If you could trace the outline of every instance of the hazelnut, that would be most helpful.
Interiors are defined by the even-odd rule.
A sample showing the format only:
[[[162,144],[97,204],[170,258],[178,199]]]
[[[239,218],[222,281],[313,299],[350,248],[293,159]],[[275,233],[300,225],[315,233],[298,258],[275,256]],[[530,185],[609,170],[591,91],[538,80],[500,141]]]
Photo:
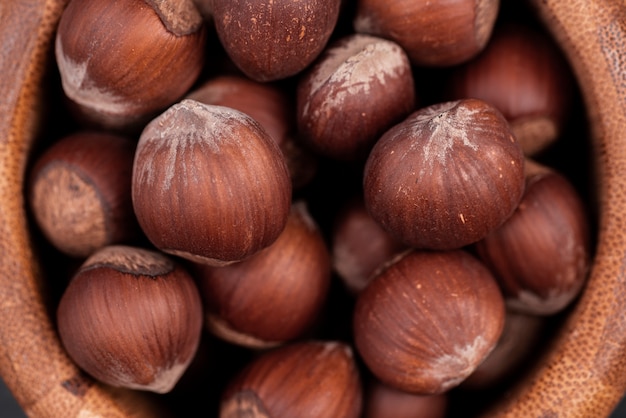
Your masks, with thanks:
[[[132,198],[135,212],[140,225],[151,242],[162,251],[194,261],[214,265],[222,265],[242,260],[273,243],[285,227],[291,204],[291,182],[284,158],[277,144],[257,122],[242,112],[226,107],[203,104],[193,100],[186,99],[171,107],[148,124],[140,136],[134,162],[132,184]]]
[[[246,367],[230,382],[223,395],[220,411],[220,418],[249,416],[273,418],[284,417],[319,418],[338,417],[346,418],[360,417],[362,406],[362,389],[358,370],[350,345],[336,341],[308,341],[289,344],[261,354]]]
[[[206,35],[202,17],[191,0],[120,0],[113,2],[105,2],[98,0],[69,1],[60,19],[55,44],[56,60],[60,74],[63,90],[75,110],[86,123],[109,129],[124,130],[137,130],[152,117],[181,98],[197,79],[203,66]]]
[[[502,224],[513,212],[520,200],[524,189],[524,159],[522,151],[503,116],[496,108],[481,100],[468,99],[433,105],[420,109],[386,132],[375,144],[366,162],[363,179],[365,204],[370,215],[393,235],[406,244],[417,248],[444,249],[459,248],[484,238],[489,232]]]
[[[502,289],[508,306],[513,309],[531,314],[550,315],[565,309],[581,292],[590,268],[591,256],[590,228],[585,206],[578,192],[566,177],[553,169],[536,163],[527,163],[526,190],[520,203],[511,217],[500,227],[493,231],[475,245],[476,252],[494,274]]]
[[[98,249],[111,244],[128,243],[141,235],[133,210],[131,199],[131,175],[136,141],[119,135],[87,131],[81,131],[62,137],[39,155],[29,173],[28,202],[36,222],[46,238],[60,251],[73,257],[86,257]]]
[[[309,330],[324,305],[330,282],[331,269],[329,252],[319,229],[309,213],[305,202],[298,201],[293,204],[285,229],[272,245],[243,261],[222,267],[198,266],[196,276],[205,301],[206,325],[211,332],[229,342],[253,348],[264,348],[283,343],[301,336]]]
[[[411,65],[403,49],[395,42],[363,34],[352,34],[339,39],[325,49],[315,65],[307,71],[299,81],[297,90],[298,130],[313,149],[325,156],[338,159],[360,159],[366,157],[374,142],[389,128],[403,119],[415,108],[415,94]]]
[[[282,79],[298,74],[315,60],[325,47],[337,23],[342,0],[305,0],[301,1],[281,0],[213,0],[212,9],[217,34],[224,48],[232,60],[241,71],[251,79],[264,82]]]
[[[503,330],[505,315],[504,301],[497,284],[489,270],[477,259],[464,250],[434,251],[411,250],[404,253],[388,264],[358,295],[354,312],[354,340],[357,349],[369,370],[385,384],[407,392],[424,395],[441,394],[457,386],[472,373],[494,348]]]
[[[419,395],[399,390],[384,384],[374,379],[368,386],[365,393],[364,410],[364,418],[444,418],[448,409],[448,394],[430,395]]]
[[[261,124],[270,135],[279,145],[286,141],[295,124],[293,109],[290,97],[285,89],[281,89],[277,84],[258,82],[240,75],[220,75],[207,80],[188,93],[186,98],[210,105],[218,105],[232,108],[247,114]]]
[[[510,123],[512,131],[520,143],[525,154],[529,156],[537,154],[555,142],[562,132],[570,110],[574,85],[573,78],[563,56],[549,36],[543,32],[525,25],[511,23],[497,28],[485,50],[476,58],[456,68],[452,73],[447,85],[451,99],[458,99],[471,97],[481,99],[489,102],[500,110]]]
[[[542,339],[547,328],[546,318],[539,316],[519,313],[509,309],[506,314],[504,330],[495,348],[467,379],[461,385],[463,389],[480,390],[493,389],[515,377],[531,362],[538,357],[538,353],[541,348]]]
[[[211,22],[212,24],[213,19],[212,10],[212,6],[213,0],[193,0],[193,2],[196,6],[203,18],[206,22]]]
[[[498,13],[500,4],[500,0],[468,0],[449,2],[443,1],[407,0],[357,0],[354,28],[357,33],[366,33],[393,40],[405,49],[413,64],[420,66],[451,66],[467,61],[483,50],[491,35]]]
[[[199,344],[202,327],[202,308],[199,293],[191,276],[183,269],[161,253],[135,247],[121,246],[108,246],[99,250],[87,259],[74,276],[63,294],[57,309],[58,330],[63,345],[72,359],[86,372],[102,382],[113,386],[164,393],[169,392],[175,385],[193,358]]]
[[[261,124],[270,135],[279,145],[288,165],[294,188],[300,188],[310,182],[314,176],[317,168],[316,159],[295,135],[296,127],[294,107],[290,96],[285,89],[275,84],[258,82],[239,75],[221,75],[207,80],[188,94],[186,98],[195,100],[206,104],[230,107],[245,113]]]
[[[378,268],[397,254],[406,249],[406,245],[400,242],[371,217],[365,207],[362,196],[357,196],[346,201],[339,209],[335,217],[332,232],[332,257],[334,269],[347,288],[352,294],[356,294],[364,288]]]

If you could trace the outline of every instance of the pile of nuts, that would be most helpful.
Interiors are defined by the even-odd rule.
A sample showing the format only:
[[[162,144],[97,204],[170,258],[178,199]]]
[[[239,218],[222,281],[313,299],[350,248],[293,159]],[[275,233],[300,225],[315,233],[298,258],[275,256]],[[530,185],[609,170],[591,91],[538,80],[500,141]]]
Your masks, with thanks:
[[[493,389],[515,374],[540,346],[548,321],[572,305],[584,286],[592,254],[592,222],[578,185],[544,158],[563,138],[574,107],[577,87],[559,50],[528,15],[495,0],[433,1],[343,0],[263,1],[237,0],[71,0],[63,13],[55,39],[55,56],[70,127],[38,152],[28,172],[27,202],[39,231],[70,267],[56,311],[59,336],[68,354],[83,371],[107,385],[156,393],[181,401],[190,386],[209,381],[190,393],[212,400],[199,412],[229,417],[442,417],[451,411],[452,393]]]

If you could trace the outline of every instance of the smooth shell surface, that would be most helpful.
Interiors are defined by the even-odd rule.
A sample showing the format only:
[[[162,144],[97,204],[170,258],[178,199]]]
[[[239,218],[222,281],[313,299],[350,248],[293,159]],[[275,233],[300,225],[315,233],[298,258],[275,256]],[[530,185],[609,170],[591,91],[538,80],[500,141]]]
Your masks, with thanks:
[[[376,275],[359,295],[354,312],[353,327],[355,345],[366,365],[379,380],[393,387],[412,393],[424,395],[441,394],[457,386],[472,373],[494,348],[503,330],[505,315],[504,301],[496,281],[486,267],[473,256],[462,250],[449,251],[410,251],[398,256]]]
[[[283,79],[298,73],[312,63],[322,51],[330,37],[338,20],[341,0],[306,0],[302,1],[280,0],[214,0],[212,6],[216,31],[226,51],[236,65],[249,77],[258,81],[270,81]]]
[[[483,52],[476,58],[455,69],[448,84],[452,99],[471,97],[482,99],[495,105],[503,114],[511,124],[511,128],[522,147],[526,155],[537,155],[556,141],[563,133],[565,124],[572,110],[574,83],[573,77],[560,51],[548,34],[527,26],[510,24],[497,27],[490,41]]]
[[[587,276],[590,264],[591,244],[589,237],[590,227],[583,201],[572,184],[558,172],[546,172],[528,176],[525,194],[512,216],[499,228],[477,243],[475,249],[479,257],[491,270],[499,282],[511,309],[538,315],[550,315],[561,311],[578,296]]]
[[[390,129],[377,141],[369,155],[365,166],[363,183],[365,204],[370,215],[400,241],[417,248],[438,249],[456,249],[480,240],[509,217],[521,199],[524,188],[524,161],[521,148],[511,132],[508,123],[497,109],[482,100],[466,99],[432,105],[418,110]]]
[[[385,1],[381,0],[359,0],[353,26],[358,33],[367,33],[387,38],[395,41],[405,49],[414,64],[422,66],[450,66],[469,60],[484,48],[491,34],[499,9],[499,0],[466,0],[450,2],[441,2],[402,0]]]
[[[285,160],[277,144],[259,124],[246,114],[227,107],[207,105],[188,98],[170,108],[147,125],[138,142],[132,177],[132,199],[139,224],[156,247],[166,252],[192,260],[214,265],[222,265],[245,259],[274,242],[286,224],[291,203],[291,181]]]
[[[354,34],[340,39],[327,47],[315,64],[299,81],[297,91],[297,115],[299,132],[315,150],[324,155],[340,159],[361,159],[366,157],[373,144],[384,131],[403,119],[414,109],[416,98],[411,66],[405,52],[397,43],[381,38],[360,34]]]
[[[593,130],[594,158],[597,167],[600,222],[599,244],[589,282],[582,297],[564,326],[555,337],[552,349],[541,359],[529,378],[522,381],[485,416],[500,417],[534,416],[587,418],[591,416],[609,416],[626,391],[626,304],[625,279],[626,181],[623,175],[626,153],[623,134],[626,130],[626,107],[619,105],[626,102],[626,90],[620,81],[626,70],[626,61],[618,51],[626,47],[626,7],[616,0],[532,0],[534,5],[566,54],[582,88]],[[46,276],[40,266],[24,212],[23,188],[24,170],[41,120],[43,76],[48,65],[54,31],[66,0],[35,0],[28,2],[9,0],[0,3],[3,23],[0,27],[0,73],[13,75],[0,79],[0,109],[0,222],[0,309],[4,320],[0,329],[0,374],[29,416],[50,418],[86,416],[125,417],[159,417],[163,412],[135,399],[136,394],[114,391],[81,374],[62,350],[51,322],[42,289],[42,279]]]
[[[331,277],[330,254],[321,233],[303,201],[293,203],[285,228],[274,244],[245,260],[228,266],[214,267],[198,265],[195,275],[205,301],[206,325],[216,335],[232,343],[253,347],[277,345],[299,337],[308,331],[323,310]]]
[[[334,417],[358,418],[362,409],[362,392],[359,373],[353,351],[349,345],[336,341],[306,341],[277,348],[261,354],[230,382],[223,395],[220,413],[220,418],[236,418],[247,416],[262,418],[285,417],[319,418]],[[249,410],[256,410],[256,414],[251,414]]]
[[[168,30],[158,15],[143,2],[129,1],[104,2],[87,0],[83,1],[69,2],[61,18],[55,41],[55,55],[65,95],[76,105],[79,113],[97,126],[119,129],[137,129],[181,97],[197,79],[204,63],[206,33],[203,26],[199,26],[191,33],[178,36]],[[128,29],[119,30],[120,26]]]
[[[113,386],[162,393],[171,391],[187,368],[195,355],[199,344],[202,326],[202,306],[200,296],[192,277],[180,266],[161,253],[128,246],[108,246],[99,250],[86,260],[69,284],[59,303],[57,314],[59,334],[65,348],[81,368],[101,381]]]

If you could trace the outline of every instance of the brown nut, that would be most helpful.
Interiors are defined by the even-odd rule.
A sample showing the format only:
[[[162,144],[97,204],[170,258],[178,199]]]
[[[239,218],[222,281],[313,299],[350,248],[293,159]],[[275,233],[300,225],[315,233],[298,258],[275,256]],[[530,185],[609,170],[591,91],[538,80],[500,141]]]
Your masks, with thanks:
[[[342,342],[330,341],[309,341],[289,344],[261,354],[231,381],[223,395],[220,412],[220,418],[233,418],[247,416],[272,418],[287,417],[312,418],[326,418],[331,417],[354,418],[360,417],[362,406],[362,392],[360,378],[351,347]]]
[[[415,91],[411,66],[404,50],[395,42],[363,34],[352,34],[339,39],[325,49],[315,65],[307,71],[299,81],[297,90],[298,126],[299,132],[314,150],[327,157],[345,160],[361,159],[366,157],[373,144],[386,130],[406,117],[415,107]]]
[[[364,410],[364,418],[445,418],[449,402],[447,394],[431,395],[419,395],[406,392],[399,390],[384,384],[374,379],[368,386],[365,393]]]
[[[284,158],[277,144],[257,122],[243,113],[227,107],[206,105],[193,100],[186,99],[172,107],[148,124],[139,139],[133,168],[132,191],[133,204],[138,221],[146,235],[156,247],[168,253],[195,261],[212,265],[222,265],[242,260],[273,243],[285,227],[291,204],[291,181]]]
[[[196,80],[204,63],[206,35],[202,18],[191,0],[121,0],[113,2],[105,2],[98,0],[70,1],[60,19],[55,46],[56,59],[64,92],[86,123],[112,129],[137,130],[152,117],[181,98]]]
[[[485,50],[476,58],[460,66],[453,71],[447,85],[451,99],[474,98],[485,100],[499,109],[510,123],[512,131],[520,143],[526,156],[536,155],[551,145],[560,137],[568,117],[575,87],[573,78],[565,60],[556,46],[546,34],[528,26],[519,24],[509,24],[497,28]]]
[[[511,217],[500,227],[475,244],[476,252],[494,274],[502,289],[509,307],[518,311],[532,314],[547,315],[555,314],[570,305],[581,292],[591,265],[590,227],[584,203],[578,192],[567,178],[558,172],[543,165],[527,163],[526,191],[519,205]]]
[[[450,2],[444,1],[409,0],[358,0],[354,26],[356,32],[376,35],[393,40],[404,48],[414,64],[420,66],[451,66],[466,61],[475,56],[485,47],[491,35],[498,13],[500,4],[500,0],[467,0]]]
[[[173,388],[195,355],[200,339],[202,327],[202,307],[199,293],[191,276],[183,269],[161,253],[129,246],[109,246],[101,249],[88,258],[71,280],[60,301],[57,311],[57,319],[59,334],[65,349],[78,366],[95,378],[112,386],[166,393]]]
[[[358,196],[346,201],[336,214],[332,231],[332,257],[334,269],[347,288],[352,294],[356,294],[362,290],[373,276],[376,270],[395,255],[405,250],[407,246],[396,239],[390,234],[377,222],[370,216],[365,207],[362,197]]]
[[[86,257],[98,249],[111,244],[128,243],[141,235],[133,210],[131,199],[131,177],[135,146],[135,142],[127,137],[92,131],[81,131],[62,137],[42,153],[37,159],[29,174],[28,203],[35,220],[46,238],[60,251],[73,257]]]
[[[501,385],[509,383],[511,379],[518,377],[519,373],[523,373],[528,366],[539,357],[538,353],[541,351],[548,324],[545,317],[520,313],[507,309],[504,330],[495,348],[488,356],[462,384],[462,388],[477,391],[494,389]]]
[[[205,324],[212,333],[229,342],[252,348],[263,348],[277,345],[301,336],[310,329],[324,305],[330,282],[330,255],[322,235],[303,201],[294,202],[285,228],[276,241],[269,247],[241,262],[221,267],[197,266],[196,275],[205,303]]]
[[[459,248],[484,238],[490,231],[499,226],[511,215],[521,199],[524,188],[524,159],[522,150],[509,129],[508,123],[499,111],[484,101],[468,99],[433,105],[419,110],[385,133],[374,146],[366,162],[363,181],[365,204],[370,215],[393,235],[406,244],[417,248],[444,249]]]
[[[186,98],[212,105],[226,106],[244,112],[260,123],[280,147],[288,165],[294,188],[301,188],[312,180],[317,168],[317,159],[302,143],[296,135],[296,127],[294,105],[287,91],[276,84],[258,82],[239,75],[223,75],[209,79],[188,94]]]
[[[356,347],[369,370],[382,382],[403,391],[425,395],[441,394],[457,386],[475,370],[494,348],[503,330],[505,315],[504,301],[497,284],[490,272],[479,260],[463,250],[437,251],[423,251],[411,250],[399,256],[377,275],[359,295],[354,312],[354,339]]]
[[[224,48],[232,60],[244,74],[256,81],[272,81],[286,78],[297,74],[313,62],[325,47],[337,23],[341,0],[305,0],[301,1],[281,0],[214,0],[212,6],[216,31]]]

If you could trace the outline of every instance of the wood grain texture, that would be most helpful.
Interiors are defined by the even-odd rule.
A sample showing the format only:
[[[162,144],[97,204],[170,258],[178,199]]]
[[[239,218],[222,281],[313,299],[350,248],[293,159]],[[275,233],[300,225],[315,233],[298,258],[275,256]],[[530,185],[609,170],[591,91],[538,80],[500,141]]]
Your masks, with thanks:
[[[520,383],[502,402],[495,405],[485,417],[583,418],[609,416],[626,391],[626,98],[626,4],[620,1],[604,0],[532,0],[533,5],[566,54],[579,82],[592,127],[593,145],[600,213],[598,247],[588,284],[583,296],[553,342],[553,347],[526,380]]]
[[[46,308],[45,292],[26,222],[23,195],[23,179],[29,151],[32,147],[40,119],[43,81],[56,24],[67,0],[1,0],[0,5],[0,113],[0,317],[0,374],[27,415],[35,417],[152,417],[159,416],[135,393],[105,388],[83,374],[67,357],[60,344]]]

